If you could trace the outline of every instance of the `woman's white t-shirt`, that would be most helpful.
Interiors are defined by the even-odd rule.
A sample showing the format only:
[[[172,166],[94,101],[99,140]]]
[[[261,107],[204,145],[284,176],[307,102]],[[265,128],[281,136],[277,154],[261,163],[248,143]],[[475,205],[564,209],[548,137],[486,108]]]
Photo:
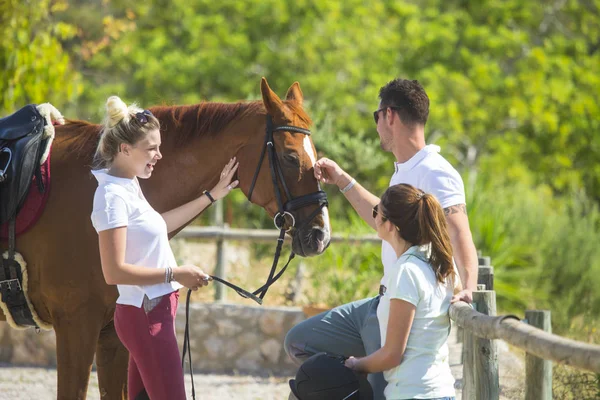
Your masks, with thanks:
[[[439,284],[428,261],[428,246],[413,246],[398,258],[385,276],[386,291],[380,298],[377,310],[382,346],[385,344],[391,299],[400,299],[415,305],[416,309],[414,320],[411,327],[405,352],[400,365],[390,370],[384,371],[384,377],[388,383],[384,392],[386,400],[413,399],[426,399],[455,396],[454,379],[451,374],[448,357],[449,353],[447,342],[450,328],[449,307],[453,292],[452,284]]]
[[[125,258],[125,263],[152,268],[177,267],[176,261],[169,243],[166,223],[160,214],[153,209],[144,197],[136,177],[132,179],[116,177],[108,174],[106,170],[95,170],[91,172],[98,181],[98,187],[95,192],[91,217],[92,223],[97,232],[120,227],[127,227]],[[144,295],[151,299],[170,293],[182,287],[178,282],[139,286],[135,285],[117,285],[119,296],[116,303],[141,307],[143,303]]]

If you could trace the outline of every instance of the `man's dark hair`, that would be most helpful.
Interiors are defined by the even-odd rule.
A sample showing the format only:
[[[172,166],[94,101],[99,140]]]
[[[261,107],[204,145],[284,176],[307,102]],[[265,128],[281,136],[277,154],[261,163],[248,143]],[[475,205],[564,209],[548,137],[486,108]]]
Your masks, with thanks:
[[[381,108],[389,107],[398,114],[405,125],[409,125],[420,124],[425,125],[427,121],[429,112],[429,99],[424,89],[417,80],[410,80],[398,78],[389,82],[384,86],[380,88],[379,95],[381,102]]]

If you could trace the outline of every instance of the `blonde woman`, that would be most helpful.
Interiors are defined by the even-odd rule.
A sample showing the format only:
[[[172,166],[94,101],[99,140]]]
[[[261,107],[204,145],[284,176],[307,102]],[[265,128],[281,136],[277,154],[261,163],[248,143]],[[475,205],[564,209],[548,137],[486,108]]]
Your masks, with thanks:
[[[159,122],[150,111],[127,105],[118,97],[112,96],[106,102],[106,117],[96,152],[93,174],[99,182],[93,201],[92,223],[98,234],[102,269],[106,283],[117,286],[119,294],[114,317],[116,332],[130,354],[128,373],[128,394],[130,399],[165,399],[182,400],[186,398],[181,359],[175,335],[174,323],[178,301],[178,289],[184,286],[195,290],[209,284],[209,276],[196,266],[190,265],[177,266],[168,241],[168,233],[179,228],[212,203],[226,196],[239,182],[232,180],[239,165],[234,158],[225,166],[218,184],[195,200],[162,214],[157,213],[146,200],[137,179],[149,179],[157,162],[161,159]]]

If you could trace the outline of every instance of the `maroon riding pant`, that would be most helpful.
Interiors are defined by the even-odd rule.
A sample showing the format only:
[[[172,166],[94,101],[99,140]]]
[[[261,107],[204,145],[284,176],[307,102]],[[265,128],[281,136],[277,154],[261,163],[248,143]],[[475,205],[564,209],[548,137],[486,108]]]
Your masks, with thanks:
[[[180,355],[175,334],[175,318],[179,295],[177,291],[164,296],[159,304],[146,314],[143,307],[139,308],[134,306],[117,304],[114,319],[115,328],[118,336],[130,353],[128,372],[128,391],[129,399],[133,400],[145,390],[150,400],[186,400],[185,387]]]

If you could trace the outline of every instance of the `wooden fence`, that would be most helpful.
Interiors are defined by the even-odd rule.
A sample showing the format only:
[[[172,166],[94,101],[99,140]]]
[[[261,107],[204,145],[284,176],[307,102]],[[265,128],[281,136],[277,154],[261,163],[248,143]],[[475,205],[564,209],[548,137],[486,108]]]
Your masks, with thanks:
[[[463,379],[462,400],[498,400],[500,391],[496,340],[500,339],[526,352],[526,400],[547,400],[552,398],[552,361],[568,365],[600,374],[600,346],[575,341],[551,334],[550,311],[526,310],[524,320],[512,315],[496,316],[496,297],[493,289],[494,271],[488,257],[480,257],[479,261],[478,290],[473,293],[473,305],[459,302],[450,306],[450,318],[459,328],[459,337],[463,343]],[[216,202],[214,226],[206,227],[187,227],[175,237],[180,238],[202,238],[215,240],[217,244],[217,257],[215,274],[226,279],[226,273],[224,258],[224,243],[228,240],[262,242],[276,242],[279,232],[275,230],[241,229],[230,229],[224,225],[221,206],[223,202]],[[333,235],[330,242],[373,243],[381,242],[376,235],[349,236]],[[222,285],[216,285],[215,301],[224,301],[226,293]]]
[[[493,287],[493,267],[489,265],[489,258],[480,258],[478,282],[478,290],[474,292],[472,305],[460,301],[450,306],[450,317],[458,327],[462,328],[458,335],[463,335],[463,381],[462,400],[499,400],[499,391],[498,358],[496,340],[500,339],[526,352],[525,400],[552,400],[552,361],[600,374],[600,346],[576,341],[551,334],[551,324],[550,311],[526,310],[524,320],[512,315],[496,316],[496,296]]]

